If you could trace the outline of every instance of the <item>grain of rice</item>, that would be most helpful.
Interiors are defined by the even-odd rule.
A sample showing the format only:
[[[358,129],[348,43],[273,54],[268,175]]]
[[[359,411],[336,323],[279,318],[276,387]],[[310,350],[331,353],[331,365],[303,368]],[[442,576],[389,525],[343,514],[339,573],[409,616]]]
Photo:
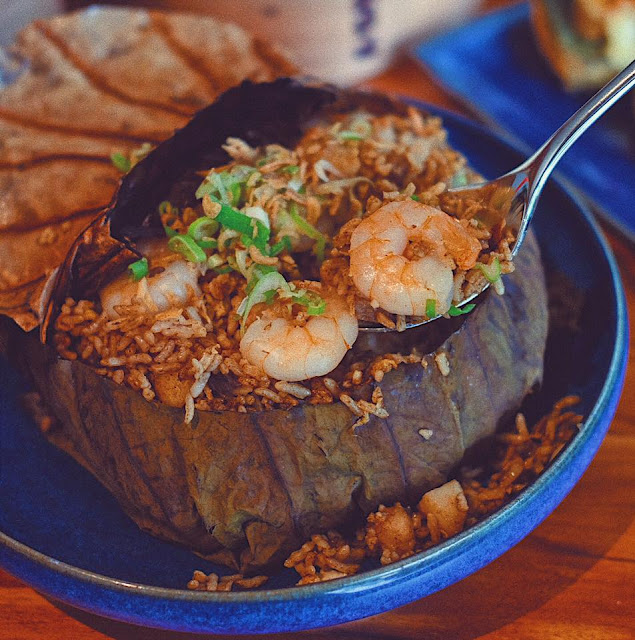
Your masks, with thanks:
[[[254,389],[254,393],[260,396],[268,399],[276,403],[282,403],[283,401],[281,396],[270,389],[261,387]]]
[[[203,391],[212,373],[208,371],[200,374],[194,383],[190,388],[189,395],[193,398],[197,398]]]
[[[323,380],[324,385],[329,392],[334,396],[338,397],[340,393],[339,385],[337,383],[333,378],[328,377],[324,377]]]
[[[368,402],[360,399],[357,402],[358,407],[366,414],[371,414],[376,416],[380,418],[386,418],[389,416],[388,412],[384,408],[373,403]]]
[[[434,359],[437,366],[442,376],[447,377],[450,372],[450,367],[448,358],[446,352],[440,352],[435,355]]]
[[[125,358],[119,357],[111,357],[101,361],[102,365],[110,367],[119,367],[127,363]]]
[[[190,424],[193,419],[195,410],[194,401],[193,397],[192,397],[191,393],[187,393],[185,401],[185,413],[184,420],[185,424]]]
[[[305,399],[311,395],[311,390],[298,383],[294,383],[282,381],[277,381],[274,386],[277,390],[281,392],[286,393],[295,397],[299,399]]]
[[[352,413],[359,417],[363,417],[364,413],[360,408],[353,398],[347,394],[342,393],[339,397],[340,401],[347,406]]]
[[[329,532],[328,536],[313,536],[296,551],[292,552],[285,562],[285,567],[293,568],[301,578],[297,584],[308,584],[351,575],[358,571],[363,560],[371,558],[378,559],[381,564],[387,564],[432,547],[443,540],[437,515],[433,513],[424,514],[414,509],[405,509],[398,503],[392,507],[380,506],[378,511],[369,515],[364,526],[348,539],[335,532]],[[577,430],[576,426],[582,418],[577,414],[561,411],[578,401],[578,397],[570,396],[555,404],[551,413],[537,422],[529,432],[530,438],[525,437],[526,424],[523,418],[516,419],[518,439],[508,439],[487,474],[483,468],[465,468],[460,470],[461,492],[455,495],[454,508],[467,516],[463,528],[472,526],[505,504],[526,487],[563,449]],[[401,535],[378,538],[376,526],[378,522],[388,527],[400,527]],[[397,545],[404,544],[403,535],[409,535],[411,547],[400,551]],[[411,520],[411,531],[403,530],[403,515]],[[553,433],[547,427],[548,422],[558,425]],[[544,463],[535,458],[539,454],[544,458]]]

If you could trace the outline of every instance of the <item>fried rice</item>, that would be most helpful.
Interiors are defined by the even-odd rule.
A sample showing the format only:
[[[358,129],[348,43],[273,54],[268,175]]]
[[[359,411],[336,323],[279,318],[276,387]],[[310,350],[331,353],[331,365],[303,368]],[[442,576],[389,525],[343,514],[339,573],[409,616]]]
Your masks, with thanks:
[[[566,396],[555,403],[551,411],[528,428],[524,414],[516,414],[514,429],[498,434],[492,455],[478,466],[467,464],[460,469],[456,478],[429,492],[413,507],[398,502],[390,506],[379,505],[378,510],[369,514],[365,524],[349,536],[336,531],[315,534],[286,559],[285,567],[294,569],[299,576],[298,586],[329,581],[358,573],[364,562],[375,561],[384,566],[430,549],[449,537],[473,526],[508,503],[539,476],[567,445],[580,428],[582,416],[570,409],[581,400],[576,396]],[[240,574],[221,578],[215,573],[207,575],[201,571],[196,571],[187,586],[191,590],[231,590],[233,586],[245,589],[261,586],[268,576],[256,576],[251,583]]]
[[[301,285],[308,280],[322,283],[323,290],[335,291],[361,319],[402,330],[406,318],[369,305],[352,282],[349,263],[350,238],[356,227],[386,203],[415,201],[438,208],[453,217],[481,248],[478,264],[466,271],[455,267],[453,300],[458,302],[480,289],[488,278],[501,292],[501,275],[513,271],[510,246],[514,236],[501,223],[490,225],[509,195],[493,192],[489,201],[466,203],[446,192],[447,188],[479,180],[462,155],[449,147],[441,120],[410,108],[406,116],[373,116],[360,110],[311,127],[293,150],[273,144],[254,149],[243,140],[229,137],[224,147],[231,161],[202,175],[195,206],[179,207],[178,196],[161,204],[159,211],[171,252],[164,264],[183,259],[196,263],[200,294],[159,312],[140,296],[114,307],[115,313],[107,313],[100,300],[66,300],[57,316],[53,341],[62,358],[86,362],[102,375],[139,391],[145,399],[185,408],[185,422],[191,422],[195,411],[231,410],[242,412],[342,401],[363,425],[370,415],[387,416],[378,388],[370,398],[354,393],[372,381],[380,383],[385,373],[403,362],[429,364],[423,354],[416,352],[376,354],[359,359],[347,359],[329,374],[298,381],[278,380],[245,358],[240,347],[245,328],[269,306],[274,295],[264,296],[248,307],[256,282],[274,271],[291,284],[293,298],[276,298],[282,314],[299,327],[324,306],[319,292]],[[253,234],[246,234],[216,220],[224,207],[252,220]],[[143,283],[154,272],[150,258],[149,273],[131,270],[130,277]],[[206,223],[207,237],[190,233],[194,225],[203,228]],[[416,244],[408,249],[415,257],[420,249]],[[267,243],[258,242],[260,232],[266,233]]]

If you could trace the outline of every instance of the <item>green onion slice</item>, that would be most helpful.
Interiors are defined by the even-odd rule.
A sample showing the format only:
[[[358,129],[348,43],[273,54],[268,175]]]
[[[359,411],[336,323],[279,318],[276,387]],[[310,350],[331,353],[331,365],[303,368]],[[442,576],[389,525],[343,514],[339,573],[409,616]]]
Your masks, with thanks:
[[[129,172],[131,168],[131,160],[122,153],[116,152],[111,154],[110,158],[112,163],[117,169],[123,173]]]
[[[257,304],[264,302],[271,303],[273,296],[276,292],[281,291],[288,294],[292,294],[292,290],[290,285],[280,273],[275,271],[264,274],[258,279],[248,295],[243,300],[237,310],[237,312],[245,322],[252,308]]]
[[[219,223],[224,227],[237,231],[244,235],[248,243],[246,246],[253,243],[263,254],[267,254],[266,245],[270,236],[270,230],[260,221],[244,214],[229,206],[220,202],[215,196],[211,195],[211,199],[221,204],[221,209],[217,216],[212,219]]]
[[[414,194],[412,196],[411,194],[411,199],[417,202],[420,202],[420,197],[418,195]]]
[[[231,266],[227,265],[219,267],[214,267],[214,271],[219,275],[229,273],[233,270]]]
[[[209,256],[207,260],[207,267],[215,269],[219,267],[224,264],[226,260],[218,254],[214,254]]]
[[[237,207],[240,203],[242,195],[242,188],[241,184],[237,183],[233,183],[230,187],[230,191],[232,195],[232,199],[231,204]]]
[[[342,130],[338,135],[340,139],[347,141],[361,141],[365,138],[358,133],[354,131],[346,130]]]
[[[436,317],[436,299],[427,299],[426,302],[425,311],[426,317],[430,319]]]
[[[304,294],[294,297],[294,302],[306,307],[307,315],[320,315],[324,313],[326,309],[326,302],[320,295],[313,291],[307,290]]]
[[[283,167],[279,170],[290,175],[292,175],[296,174],[300,171],[300,167],[297,165],[289,165],[284,167]]]
[[[201,263],[206,262],[207,258],[205,251],[199,246],[191,236],[179,234],[169,239],[168,244],[169,249],[176,253],[181,254],[187,261],[195,263]]]
[[[128,265],[128,270],[131,277],[134,281],[139,281],[147,275],[149,271],[147,257],[142,258]]]
[[[218,197],[221,202],[233,206],[238,206],[242,197],[243,191],[243,186],[256,171],[254,167],[243,165],[236,165],[229,171],[217,172],[213,170],[208,174],[204,180],[199,186],[196,192],[196,197],[200,199],[207,194]]]
[[[248,295],[253,289],[262,276],[269,273],[277,272],[276,266],[268,265],[255,264],[251,266],[250,277],[247,284],[246,291]]]
[[[164,225],[163,227],[166,235],[169,238],[171,238],[179,234],[178,233],[178,232],[169,226],[168,225]]]
[[[290,252],[292,247],[291,238],[288,236],[283,236],[281,240],[276,243],[271,247],[270,254],[273,258],[278,255],[285,250]]]
[[[218,244],[217,240],[213,238],[219,227],[219,223],[217,221],[206,216],[204,216],[197,219],[190,224],[187,231],[187,235],[193,238],[193,239],[202,249],[216,248]]]
[[[495,257],[490,265],[486,265],[482,263],[476,263],[475,268],[479,268],[487,280],[493,285],[496,292],[500,295],[504,294],[505,290],[502,278],[501,266],[498,257]]]
[[[491,264],[489,265],[477,262],[474,266],[480,270],[488,281],[493,284],[499,279],[501,278],[501,266],[498,257],[495,257]]]
[[[456,307],[457,306],[452,305],[448,311],[448,315],[452,317],[463,315],[469,313],[477,306],[473,303],[469,303],[460,308]]]
[[[297,203],[291,201],[289,208],[289,214],[295,224],[302,233],[308,237],[315,240],[313,252],[321,263],[324,259],[324,255],[326,243],[326,237],[305,219],[299,214]]]
[[[174,207],[171,202],[166,200],[161,202],[158,206],[158,211],[161,216],[171,214],[175,217],[177,217],[179,212],[178,208]]]

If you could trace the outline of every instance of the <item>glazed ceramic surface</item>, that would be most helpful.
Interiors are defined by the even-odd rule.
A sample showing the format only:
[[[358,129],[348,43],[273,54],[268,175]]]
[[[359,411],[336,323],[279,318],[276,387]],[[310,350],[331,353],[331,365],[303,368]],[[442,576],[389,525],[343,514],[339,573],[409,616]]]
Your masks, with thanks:
[[[290,570],[272,578],[261,590],[230,593],[189,592],[184,588],[194,569],[210,572],[216,568],[184,549],[157,540],[142,532],[123,514],[112,497],[84,469],[45,440],[18,400],[29,387],[3,359],[0,363],[0,420],[0,565],[36,589],[59,600],[100,615],[152,627],[199,632],[246,633],[298,630],[341,623],[386,611],[432,593],[462,579],[497,558],[534,529],[559,504],[581,476],[600,445],[616,409],[626,365],[628,338],[623,292],[614,260],[588,211],[554,180],[545,189],[532,225],[538,235],[549,282],[565,282],[583,309],[577,330],[559,330],[549,334],[544,385],[534,402],[534,410],[546,411],[557,398],[570,393],[580,394],[585,422],[579,434],[535,483],[497,513],[456,537],[428,551],[386,567],[370,566],[357,576],[315,585],[292,587],[298,576]],[[502,139],[462,118],[430,108],[443,116],[452,145],[464,152],[473,166],[490,178],[516,166],[523,156]]]

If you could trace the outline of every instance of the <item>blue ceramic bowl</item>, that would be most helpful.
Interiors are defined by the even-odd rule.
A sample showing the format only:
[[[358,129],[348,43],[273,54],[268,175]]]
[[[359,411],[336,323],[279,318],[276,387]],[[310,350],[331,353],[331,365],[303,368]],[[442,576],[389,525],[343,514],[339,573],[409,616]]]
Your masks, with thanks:
[[[628,341],[624,296],[615,262],[595,222],[582,204],[553,180],[544,191],[533,225],[539,238],[549,279],[566,280],[584,305],[580,331],[552,333],[548,343],[545,378],[540,397],[545,408],[564,394],[575,393],[582,397],[581,411],[586,417],[583,427],[572,442],[538,480],[504,508],[471,529],[426,552],[383,568],[372,568],[356,576],[322,584],[294,588],[295,572],[283,572],[261,590],[231,593],[189,592],[183,588],[195,568],[210,572],[215,568],[187,551],[155,539],[139,530],[121,511],[113,499],[82,467],[47,443],[16,399],[27,387],[5,362],[0,363],[0,400],[3,425],[0,434],[0,565],[38,590],[73,606],[115,619],[153,627],[197,632],[246,633],[299,630],[345,622],[377,614],[423,597],[456,582],[494,560],[532,531],[564,498],[591,462],[614,415],[625,373]],[[518,165],[522,155],[500,138],[460,117],[440,112],[450,133],[451,144],[465,153],[474,167],[490,178]]]

